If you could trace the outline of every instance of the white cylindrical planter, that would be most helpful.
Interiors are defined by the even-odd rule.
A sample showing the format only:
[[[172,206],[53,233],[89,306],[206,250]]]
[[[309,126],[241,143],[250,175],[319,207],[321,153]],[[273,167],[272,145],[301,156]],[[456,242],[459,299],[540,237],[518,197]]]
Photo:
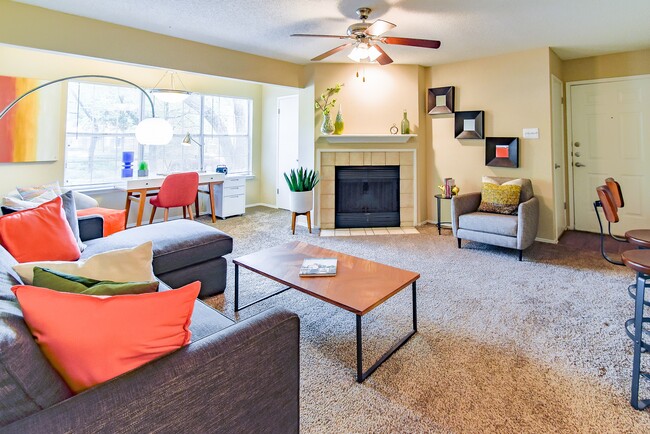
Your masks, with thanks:
[[[300,192],[290,192],[290,201],[291,211],[297,213],[305,213],[309,211],[313,208],[313,190],[308,191]]]

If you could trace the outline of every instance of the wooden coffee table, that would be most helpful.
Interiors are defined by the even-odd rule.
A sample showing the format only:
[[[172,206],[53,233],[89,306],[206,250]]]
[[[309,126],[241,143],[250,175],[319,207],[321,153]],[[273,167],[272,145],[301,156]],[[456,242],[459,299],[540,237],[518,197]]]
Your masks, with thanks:
[[[416,281],[420,274],[314,246],[303,242],[293,242],[233,259],[235,270],[235,312],[243,309],[286,291],[292,288],[356,314],[357,374],[357,381],[362,382],[369,376],[386,360],[412,337],[417,332]],[[399,340],[367,370],[363,372],[361,317],[409,285],[412,285],[412,308],[413,330]],[[240,307],[239,302],[239,266],[288,286],[271,294]],[[337,258],[337,275],[330,277],[299,277],[299,270],[305,258],[328,258]]]

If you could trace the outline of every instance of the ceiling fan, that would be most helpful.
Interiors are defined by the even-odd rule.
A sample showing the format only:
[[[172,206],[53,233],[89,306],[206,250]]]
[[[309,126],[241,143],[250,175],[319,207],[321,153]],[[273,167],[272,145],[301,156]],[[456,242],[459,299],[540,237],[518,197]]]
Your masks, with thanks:
[[[320,61],[350,46],[354,47],[348,57],[357,62],[364,60],[376,61],[381,65],[386,65],[392,63],[393,61],[378,43],[411,46],[436,49],[441,45],[440,41],[435,40],[382,36],[382,35],[397,26],[394,24],[380,19],[370,24],[366,22],[372,10],[367,7],[363,7],[356,10],[357,14],[362,21],[349,26],[346,35],[294,34],[290,36],[303,37],[314,37],[344,39],[350,39],[351,41],[330,50],[311,59],[313,61]]]

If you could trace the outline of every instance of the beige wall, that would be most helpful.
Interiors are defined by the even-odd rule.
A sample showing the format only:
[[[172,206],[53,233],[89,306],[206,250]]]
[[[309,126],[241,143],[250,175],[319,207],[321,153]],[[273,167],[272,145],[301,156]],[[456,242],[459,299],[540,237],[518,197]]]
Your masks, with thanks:
[[[89,74],[98,74],[111,75],[132,81],[144,87],[153,87],[163,74],[164,70],[60,54],[0,45],[0,59],[11,59],[11,62],[0,62],[0,75],[27,77],[48,80],[72,75]],[[247,97],[253,99],[254,108],[253,123],[252,167],[255,178],[247,181],[247,203],[258,203],[259,199],[261,176],[262,96],[262,85],[240,81],[195,74],[182,74],[182,79],[188,90],[208,94]],[[52,139],[58,142],[59,156],[58,161],[50,163],[10,163],[0,164],[0,194],[4,194],[18,185],[42,183],[57,180],[64,185],[64,161],[65,84],[63,85],[60,111],[61,115],[61,135]],[[124,192],[99,192],[93,194],[105,207],[119,208],[124,206]]]
[[[605,55],[564,61],[562,66],[563,70],[563,80],[567,82],[585,80],[650,74],[650,49],[642,50]]]
[[[413,65],[393,65],[386,67],[375,65],[365,65],[366,82],[362,81],[365,66],[353,64],[319,64],[310,66],[316,96],[338,83],[345,83],[341,91],[336,95],[337,107],[331,111],[334,118],[341,105],[345,125],[344,134],[390,134],[390,127],[394,124],[399,127],[403,116],[403,112],[406,108],[412,133],[419,135],[404,144],[382,144],[372,143],[332,145],[319,136],[322,114],[318,112],[313,121],[313,127],[315,142],[315,151],[331,149],[417,149],[418,159],[417,166],[419,201],[418,199],[419,222],[426,220],[425,162],[424,130],[421,126],[421,113],[422,109],[420,79],[424,74],[424,68]],[[360,76],[356,77],[358,71]]]
[[[195,72],[216,76],[289,86],[301,86],[302,66],[291,63],[199,43],[49,10],[6,0],[0,0],[0,43],[113,60],[122,62]]]
[[[489,175],[531,178],[536,196],[540,199],[541,206],[538,238],[554,240],[554,230],[550,104],[549,61],[548,48],[431,67],[427,69],[427,87],[455,86],[456,96],[456,111],[485,110],[485,135],[496,137],[520,137],[520,167],[515,169],[485,166],[485,140],[458,140],[454,138],[454,115],[429,116],[427,124],[427,171],[428,213],[430,221],[435,219],[435,202],[433,195],[438,192],[436,187],[444,177],[453,177],[462,192],[481,191],[481,175]],[[535,140],[522,139],[522,128],[538,127],[540,138]],[[448,205],[444,209],[448,217]]]

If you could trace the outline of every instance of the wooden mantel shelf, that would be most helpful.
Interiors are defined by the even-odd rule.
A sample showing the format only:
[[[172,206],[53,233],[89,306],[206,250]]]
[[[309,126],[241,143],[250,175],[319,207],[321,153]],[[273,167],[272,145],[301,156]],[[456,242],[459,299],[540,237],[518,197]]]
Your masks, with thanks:
[[[325,135],[319,136],[322,138],[333,144],[356,143],[406,143],[411,137],[417,137],[417,134],[344,134],[340,135]]]

